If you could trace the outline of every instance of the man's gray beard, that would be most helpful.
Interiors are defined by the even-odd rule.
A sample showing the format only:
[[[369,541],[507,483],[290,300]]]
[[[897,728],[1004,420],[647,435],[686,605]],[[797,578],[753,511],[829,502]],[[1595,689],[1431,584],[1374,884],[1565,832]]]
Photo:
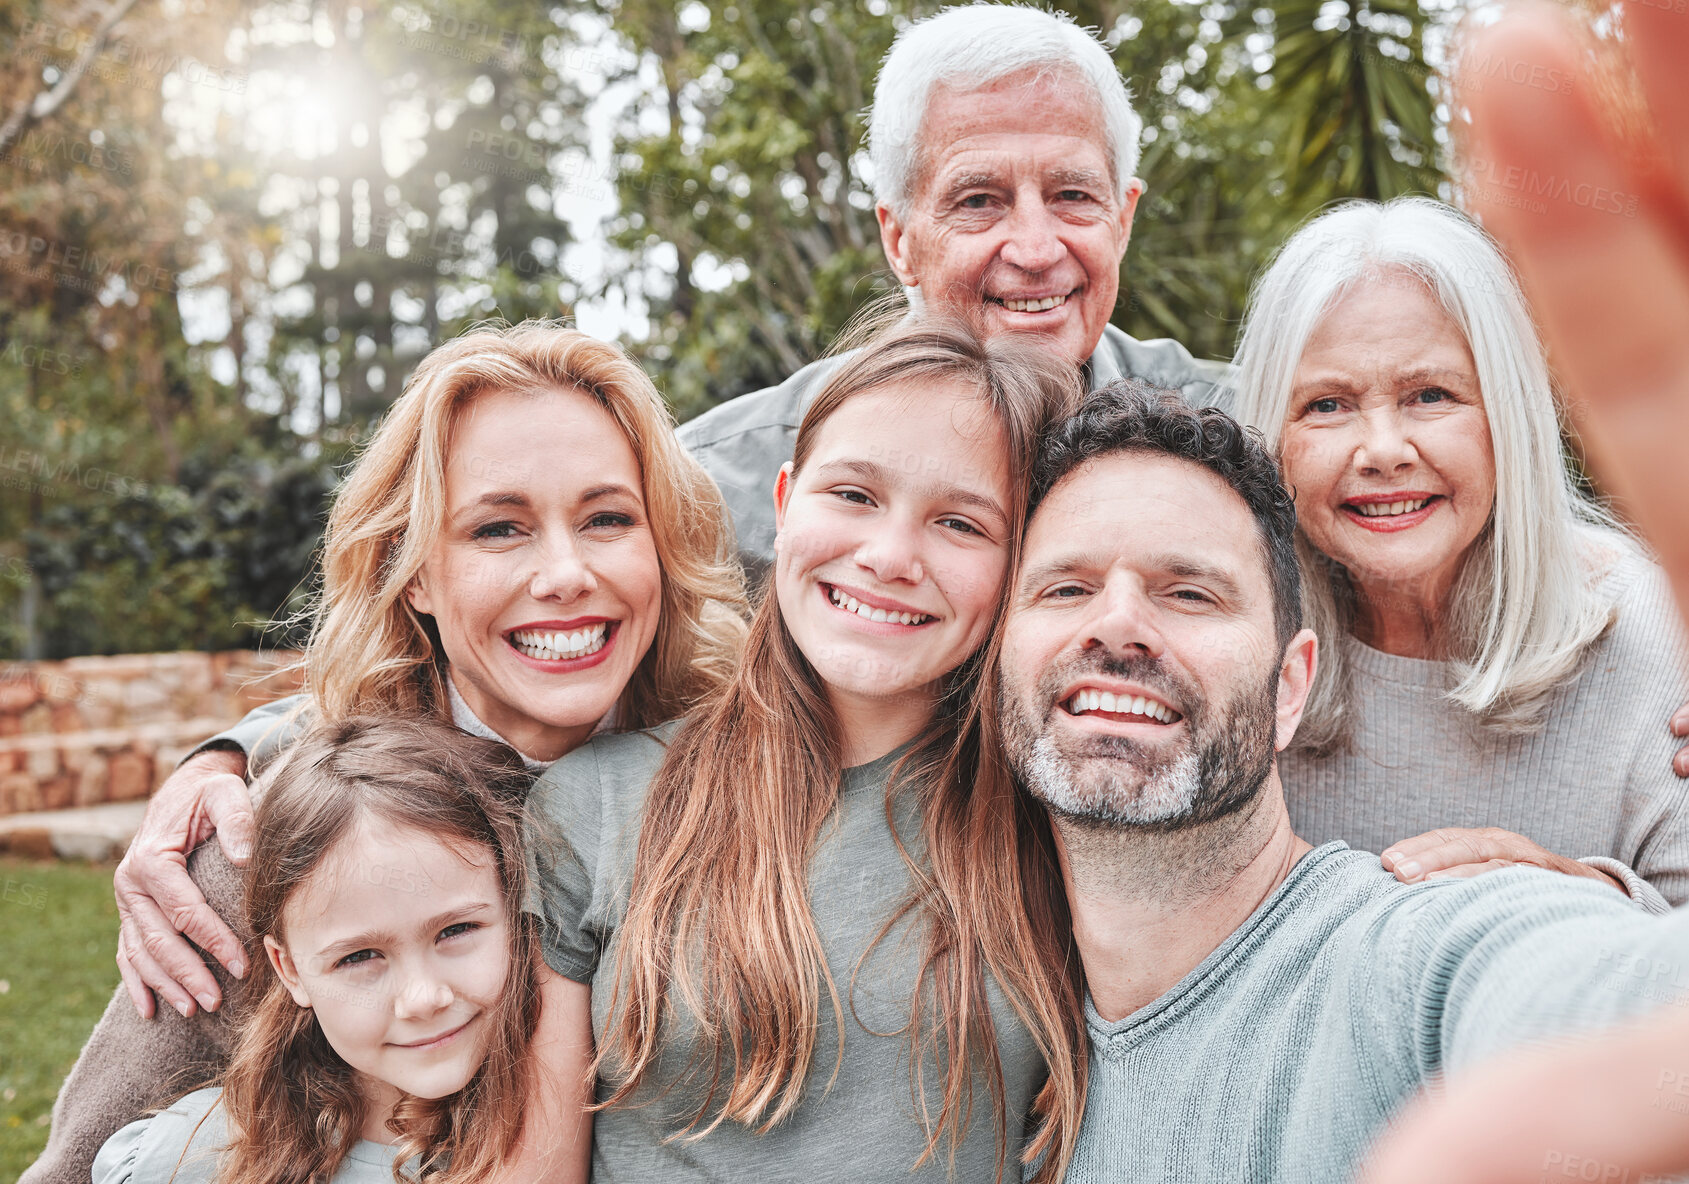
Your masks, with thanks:
[[[1089,821],[1115,826],[1140,826],[1164,824],[1190,812],[1200,792],[1200,761],[1195,750],[1187,747],[1175,760],[1150,772],[1133,798],[1106,792],[1113,787],[1089,778],[1083,788],[1076,783],[1071,764],[1059,754],[1050,736],[1042,735],[1033,743],[1030,757],[1020,771],[1027,788],[1057,813],[1074,820]]]
[[[1187,697],[1187,738],[1179,750],[1169,755],[1155,754],[1130,737],[1097,735],[1085,738],[1079,751],[1064,755],[1047,729],[1050,716],[1061,708],[1046,685],[1039,686],[1036,697],[1049,705],[1039,732],[1020,701],[1004,687],[1000,699],[1004,738],[1010,763],[1029,790],[1059,816],[1085,827],[1170,832],[1189,829],[1237,813],[1257,797],[1271,772],[1276,730],[1276,669],[1265,689],[1240,688],[1221,706]]]

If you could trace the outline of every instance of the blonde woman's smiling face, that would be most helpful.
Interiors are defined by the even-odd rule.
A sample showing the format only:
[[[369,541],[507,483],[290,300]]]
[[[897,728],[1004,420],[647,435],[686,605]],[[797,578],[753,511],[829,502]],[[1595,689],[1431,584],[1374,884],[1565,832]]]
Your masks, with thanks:
[[[620,696],[652,643],[660,613],[662,574],[645,504],[640,464],[628,439],[609,412],[580,390],[481,393],[463,410],[452,434],[444,471],[446,510],[442,532],[407,592],[413,609],[432,616],[457,690],[481,721],[534,759],[553,759],[583,742]]]
[[[1364,594],[1377,605],[1400,601],[1413,612],[1443,602],[1468,551],[1486,526],[1494,506],[1496,481],[1493,447],[1473,354],[1459,327],[1420,280],[1401,272],[1359,282],[1333,306],[1309,338],[1296,371],[1280,448],[1286,482],[1296,491],[1299,524],[1313,546],[1345,567]]]
[[[877,701],[926,692],[985,642],[1001,592],[1008,557],[1010,480],[1004,433],[979,393],[961,382],[936,381],[858,394],[843,403],[825,422],[801,471],[784,471],[777,494],[779,527],[774,583],[783,618],[798,646],[834,695]]]

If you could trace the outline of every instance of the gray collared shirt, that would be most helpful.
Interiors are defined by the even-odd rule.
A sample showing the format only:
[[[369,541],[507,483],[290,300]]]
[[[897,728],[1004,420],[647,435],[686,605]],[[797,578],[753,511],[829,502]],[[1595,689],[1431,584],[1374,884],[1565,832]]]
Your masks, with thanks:
[[[797,428],[808,405],[844,357],[831,357],[807,365],[780,384],[733,399],[680,426],[680,440],[718,483],[734,521],[741,559],[754,587],[772,562],[775,530],[773,488],[778,469],[793,456]],[[1096,390],[1126,376],[1179,390],[1193,406],[1218,406],[1229,411],[1232,399],[1228,364],[1195,359],[1181,344],[1170,339],[1136,340],[1110,324],[1085,366],[1089,390]]]

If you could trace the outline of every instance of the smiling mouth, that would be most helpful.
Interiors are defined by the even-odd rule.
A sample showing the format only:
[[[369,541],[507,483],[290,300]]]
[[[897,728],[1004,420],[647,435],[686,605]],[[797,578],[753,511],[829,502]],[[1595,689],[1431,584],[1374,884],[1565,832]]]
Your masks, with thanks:
[[[873,622],[917,626],[926,624],[937,618],[923,613],[900,612],[868,606],[834,586],[826,585],[825,590],[830,601],[834,606]]]
[[[1168,725],[1182,720],[1182,715],[1160,701],[1148,696],[1119,695],[1096,689],[1081,689],[1062,704],[1064,710],[1073,716],[1095,715],[1121,722],[1145,722]]]
[[[987,296],[986,300],[1012,311],[1019,312],[1041,312],[1061,307],[1079,290],[1076,289],[1066,294],[1036,299],[1017,299],[992,296]]]
[[[417,1050],[426,1051],[443,1045],[464,1031],[473,1021],[473,1017],[459,1026],[440,1035],[416,1042],[396,1045],[397,1047],[409,1050]]]
[[[602,649],[609,638],[614,622],[605,621],[573,631],[515,630],[506,636],[510,645],[524,655],[537,660],[551,661],[576,659],[592,655]]]
[[[1343,508],[1362,517],[1369,518],[1385,518],[1396,517],[1417,512],[1442,499],[1439,495],[1430,495],[1387,502],[1344,502]]]

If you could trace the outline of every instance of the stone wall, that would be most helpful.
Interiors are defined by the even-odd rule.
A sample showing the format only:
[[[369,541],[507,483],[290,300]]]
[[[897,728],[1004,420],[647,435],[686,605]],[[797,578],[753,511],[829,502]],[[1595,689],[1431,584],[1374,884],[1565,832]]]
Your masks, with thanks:
[[[204,739],[234,723],[253,707],[292,693],[299,687],[295,653],[234,651],[221,653],[168,653],[76,658],[55,662],[0,664],[0,815],[145,798],[166,778],[182,755]]]

